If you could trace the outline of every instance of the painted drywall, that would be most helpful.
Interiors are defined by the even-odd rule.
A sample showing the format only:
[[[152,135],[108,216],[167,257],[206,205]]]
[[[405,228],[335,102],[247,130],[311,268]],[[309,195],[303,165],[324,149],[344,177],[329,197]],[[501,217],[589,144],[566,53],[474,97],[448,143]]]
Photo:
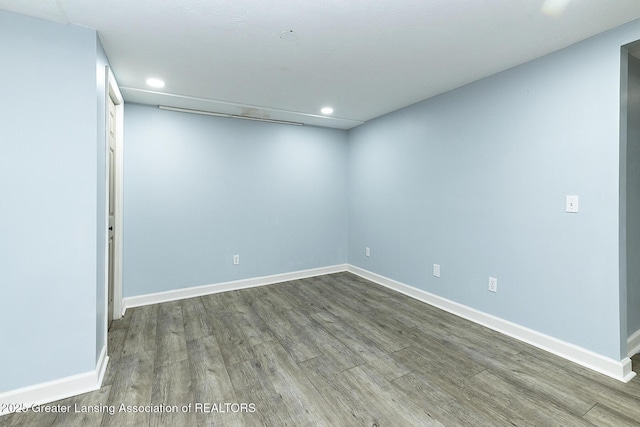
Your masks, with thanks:
[[[640,330],[640,60],[631,56],[628,59],[627,102],[627,169],[626,196],[627,266],[627,336],[632,335]]]
[[[640,38],[637,22],[569,49],[382,118],[349,133],[350,150],[345,132],[314,128],[295,128],[165,112],[134,105],[128,121],[129,167],[129,223],[128,296],[342,263],[346,260],[345,239],[349,236],[349,260],[355,264],[616,358],[616,320],[633,314],[616,286],[617,232],[618,130],[619,46]],[[104,338],[98,330],[104,304],[103,260],[104,184],[101,177],[100,90],[100,62],[105,60],[94,31],[48,22],[0,11],[0,49],[5,67],[0,67],[0,84],[7,102],[0,104],[4,132],[0,162],[0,216],[4,225],[0,242],[0,347],[0,392],[92,371]],[[565,193],[581,194],[581,214],[562,214]],[[488,274],[499,277],[499,291],[495,296],[484,291]],[[432,261],[442,264],[442,279],[434,280],[430,274]],[[241,266],[231,266],[231,255],[240,252]],[[346,225],[347,195],[350,199],[349,234]],[[372,247],[372,257],[364,257],[364,245]],[[349,170],[349,194],[343,188]]]
[[[96,32],[89,29],[52,23],[0,10],[0,49],[3,65],[0,69],[2,131],[0,165],[0,216],[2,223],[0,242],[0,349],[0,393],[95,370],[96,308],[96,71]]]
[[[620,46],[640,37],[640,25],[636,22],[542,58],[374,120],[349,131],[349,263],[618,360],[623,357],[621,322],[626,320],[626,302],[621,299],[619,275],[619,222]],[[565,213],[565,195],[579,195],[580,213]],[[487,291],[489,275],[498,279],[498,293]],[[432,276],[432,264],[441,265],[441,278]],[[365,247],[371,247],[371,257],[365,256]]]
[[[345,131],[313,127],[301,127],[198,115],[161,110],[156,107],[127,104],[125,109],[123,293],[126,297],[346,263],[346,171],[347,151]],[[234,254],[240,255],[240,265],[233,265]]]

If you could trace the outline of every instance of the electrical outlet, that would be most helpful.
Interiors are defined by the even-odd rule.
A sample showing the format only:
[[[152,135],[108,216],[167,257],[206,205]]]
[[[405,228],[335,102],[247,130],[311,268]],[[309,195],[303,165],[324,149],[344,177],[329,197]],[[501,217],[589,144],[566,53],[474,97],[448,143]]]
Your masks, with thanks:
[[[497,292],[497,279],[492,277],[489,277],[488,288],[489,291],[493,292]]]
[[[235,265],[239,265],[240,261],[239,255],[234,255],[233,258],[233,264]]]
[[[368,247],[365,248],[365,253],[367,257],[370,257],[370,248]]]
[[[439,278],[440,276],[440,265],[438,264],[433,264],[433,276]]]

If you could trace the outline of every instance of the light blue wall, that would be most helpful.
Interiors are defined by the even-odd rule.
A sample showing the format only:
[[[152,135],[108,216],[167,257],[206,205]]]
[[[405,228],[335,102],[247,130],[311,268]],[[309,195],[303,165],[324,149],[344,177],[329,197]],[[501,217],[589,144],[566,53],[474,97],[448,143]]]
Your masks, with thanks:
[[[0,79],[2,130],[0,164],[0,217],[2,226],[0,233],[0,393],[6,391],[90,371],[95,368],[96,274],[96,32],[88,29],[56,24],[0,10]]]
[[[620,46],[640,37],[640,26],[638,22],[578,44],[564,50],[377,119],[349,131],[349,263],[619,360],[624,352],[620,323],[626,320],[626,302],[621,299],[619,273],[619,236]],[[565,195],[580,195],[580,213],[565,214]],[[498,278],[498,293],[486,290],[489,275]],[[441,279],[432,276],[432,263],[441,264]],[[371,257],[364,256],[366,246],[371,247]]]
[[[619,182],[636,178],[620,175],[620,46],[640,38],[640,24],[635,22],[565,50],[367,123],[349,132],[309,127],[301,128],[168,112],[136,105],[127,106],[125,120],[125,296],[129,296],[344,263],[353,264],[612,357],[622,357],[626,336],[640,321],[632,307],[640,292],[630,284],[628,301],[620,287],[619,254],[634,251],[619,241]],[[104,343],[104,171],[104,77],[100,68],[107,62],[95,31],[48,22],[0,11],[0,85],[5,102],[0,103],[3,131],[0,161],[0,218],[3,224],[0,240],[0,393],[92,370]],[[565,194],[580,194],[581,213],[563,213]],[[488,275],[499,277],[499,293],[486,292]],[[442,265],[441,279],[431,277],[431,263]],[[241,265],[232,266],[231,255],[240,253]],[[633,194],[626,202],[625,213],[633,211]],[[632,136],[637,127],[630,118],[628,132]],[[364,257],[364,246],[372,247],[372,257]],[[638,84],[635,70],[628,84]]]
[[[290,126],[165,111],[153,107],[128,104],[125,110],[124,191],[124,246],[123,291],[125,297],[196,286],[346,263],[347,208],[346,203],[346,132],[323,128]],[[240,265],[233,266],[233,254],[240,254]]]
[[[627,211],[626,215],[627,221],[627,280],[628,284],[627,301],[627,327],[629,336],[640,330],[640,60],[633,57],[628,57],[628,70],[627,125]]]

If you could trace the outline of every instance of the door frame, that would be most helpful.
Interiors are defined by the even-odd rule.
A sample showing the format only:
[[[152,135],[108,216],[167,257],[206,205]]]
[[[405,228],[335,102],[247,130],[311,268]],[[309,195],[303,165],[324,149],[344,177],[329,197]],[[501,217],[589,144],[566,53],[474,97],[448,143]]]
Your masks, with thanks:
[[[115,240],[113,267],[114,274],[113,281],[113,320],[121,319],[123,314],[122,293],[122,263],[123,231],[122,227],[123,223],[123,133],[124,101],[114,76],[109,66],[105,66],[106,84],[107,88],[105,100],[105,143],[105,160],[108,159],[109,149],[109,97],[113,100],[116,110],[116,148],[115,200],[115,223],[114,242]],[[110,183],[109,176],[109,164],[108,160],[105,163],[105,218],[107,218],[105,226],[105,329],[108,329],[109,269],[109,232],[108,228]]]

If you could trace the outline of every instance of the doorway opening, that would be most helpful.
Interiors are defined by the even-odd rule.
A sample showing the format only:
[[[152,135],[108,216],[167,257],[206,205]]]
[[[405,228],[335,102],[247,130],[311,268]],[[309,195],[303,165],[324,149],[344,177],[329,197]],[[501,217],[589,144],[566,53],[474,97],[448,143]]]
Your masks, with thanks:
[[[626,287],[621,294],[626,296],[626,307],[622,307],[626,315],[626,330],[627,352],[627,357],[632,357],[640,351],[640,40],[622,47],[623,81],[622,95],[623,103],[621,110],[627,116],[623,116],[621,134],[623,136],[622,147],[623,164],[621,180],[623,184],[624,210],[621,215],[623,219],[625,248],[625,269],[620,276],[625,278]],[[634,358],[634,363],[640,359]]]
[[[107,331],[111,326],[113,320],[121,319],[122,313],[122,254],[123,220],[122,216],[123,210],[123,196],[122,192],[123,176],[123,114],[124,102],[116,81],[109,67],[107,67],[108,83],[107,110],[107,136],[106,152],[107,174],[106,178],[107,210],[107,244],[106,259]]]

